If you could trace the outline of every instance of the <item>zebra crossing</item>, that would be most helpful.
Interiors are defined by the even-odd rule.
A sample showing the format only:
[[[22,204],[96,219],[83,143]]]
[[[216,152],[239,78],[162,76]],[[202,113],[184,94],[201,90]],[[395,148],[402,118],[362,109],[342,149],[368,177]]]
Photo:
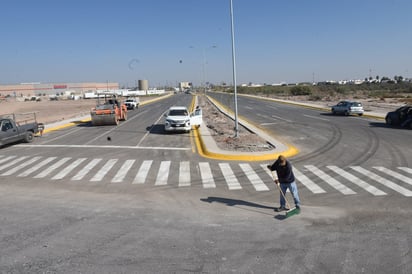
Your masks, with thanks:
[[[241,163],[215,163],[203,162],[195,163],[188,161],[173,162],[169,160],[162,161],[129,159],[125,160],[116,159],[57,157],[0,155],[0,178],[9,176],[24,177],[30,177],[34,179],[43,179],[47,178],[52,182],[64,179],[75,182],[88,183],[129,184],[133,185],[144,184],[151,184],[158,186],[175,185],[182,188],[192,186],[193,181],[200,181],[202,189],[215,189],[223,186],[229,190],[240,190],[249,187],[259,192],[269,191],[274,188],[271,172],[267,169],[265,164]],[[408,197],[412,197],[412,168],[406,167],[399,167],[392,169],[381,166],[367,168],[359,166],[351,166],[344,168],[332,165],[320,167],[312,165],[305,165],[293,168],[297,182],[309,192],[316,195],[331,192],[337,192],[343,195],[353,195],[365,192],[373,196],[385,196],[392,192]]]

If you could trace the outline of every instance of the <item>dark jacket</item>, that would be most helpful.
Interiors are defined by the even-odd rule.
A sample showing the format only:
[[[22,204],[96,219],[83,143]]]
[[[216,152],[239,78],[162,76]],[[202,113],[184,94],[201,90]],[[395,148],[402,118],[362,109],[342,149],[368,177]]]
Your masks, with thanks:
[[[276,171],[277,173],[278,179],[281,184],[287,184],[291,183],[295,181],[295,177],[293,172],[292,170],[292,166],[289,161],[286,161],[286,165],[282,167],[277,159],[271,166],[268,166],[271,171]]]

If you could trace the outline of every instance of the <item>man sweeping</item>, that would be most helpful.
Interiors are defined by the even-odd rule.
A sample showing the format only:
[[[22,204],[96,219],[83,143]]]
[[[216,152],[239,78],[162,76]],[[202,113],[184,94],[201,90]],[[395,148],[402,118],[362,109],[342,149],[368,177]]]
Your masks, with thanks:
[[[272,171],[276,171],[277,175],[277,179],[275,179],[275,183],[278,185],[280,192],[280,207],[275,209],[276,212],[286,211],[292,215],[300,212],[300,201],[298,193],[297,185],[295,181],[295,177],[292,168],[292,166],[288,160],[281,154],[276,161],[271,165],[266,166]],[[286,208],[286,202],[290,208],[290,206],[285,196],[288,188],[293,197],[295,205],[295,209]]]

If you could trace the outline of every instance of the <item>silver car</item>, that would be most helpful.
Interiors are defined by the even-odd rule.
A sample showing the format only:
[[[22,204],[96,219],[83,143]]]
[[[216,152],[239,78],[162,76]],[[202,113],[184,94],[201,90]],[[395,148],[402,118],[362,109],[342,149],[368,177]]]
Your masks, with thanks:
[[[360,116],[362,116],[364,112],[363,106],[362,103],[353,101],[341,101],[336,105],[331,107],[331,110],[332,114],[343,114],[347,116],[349,115],[356,114]]]

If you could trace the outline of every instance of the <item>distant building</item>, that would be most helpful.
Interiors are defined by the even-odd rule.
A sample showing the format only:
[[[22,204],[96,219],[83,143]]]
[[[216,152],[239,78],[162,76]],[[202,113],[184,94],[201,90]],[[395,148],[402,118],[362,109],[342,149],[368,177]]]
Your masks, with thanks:
[[[81,95],[87,92],[101,90],[115,90],[119,89],[119,83],[111,82],[100,83],[96,82],[89,82],[87,83],[48,83],[44,84],[40,83],[25,83],[10,85],[0,85],[0,95],[5,96],[9,95],[19,97],[27,96],[50,95],[56,95],[65,94],[69,91]]]

